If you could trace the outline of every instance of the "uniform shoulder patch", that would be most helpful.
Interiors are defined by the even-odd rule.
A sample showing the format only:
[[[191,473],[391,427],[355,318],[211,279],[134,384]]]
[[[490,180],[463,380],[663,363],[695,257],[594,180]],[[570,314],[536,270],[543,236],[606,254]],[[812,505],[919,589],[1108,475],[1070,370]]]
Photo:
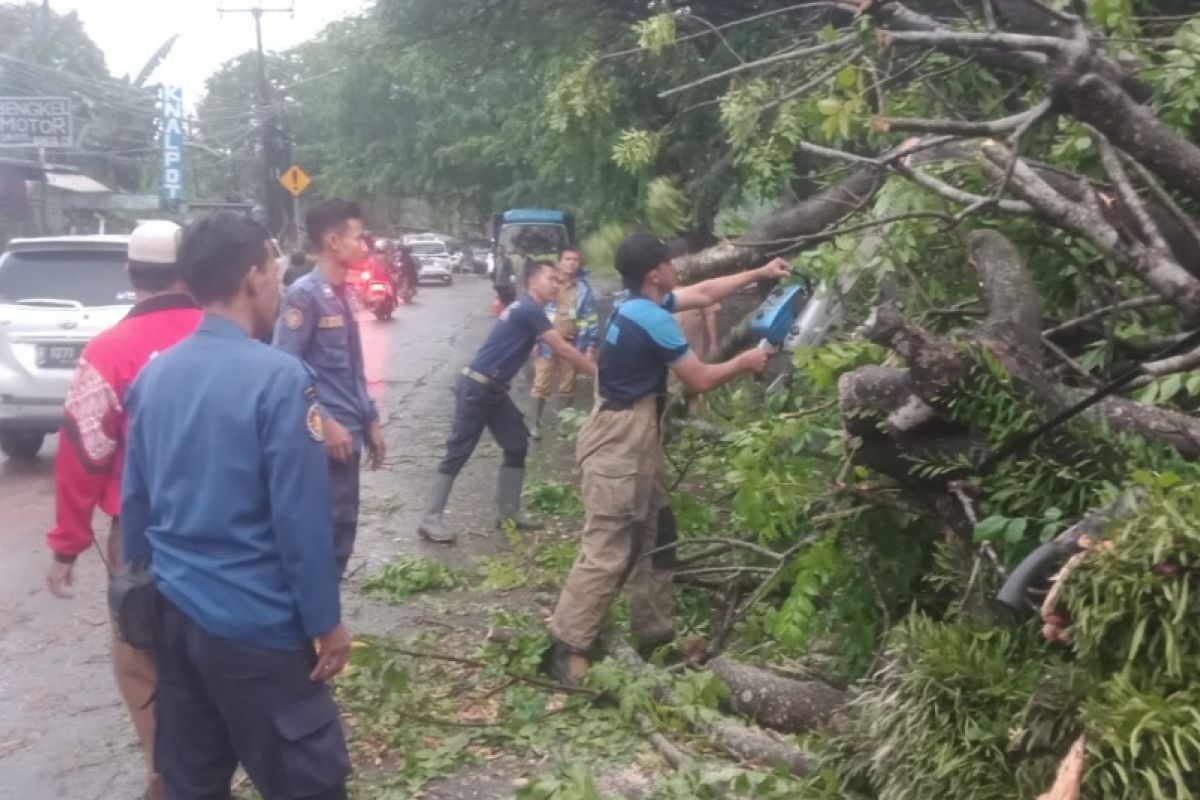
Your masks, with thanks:
[[[319,409],[316,403],[312,403],[309,408],[306,421],[307,429],[310,436],[315,442],[324,442],[325,438],[323,427],[323,423]]]
[[[286,311],[284,315],[284,321],[287,328],[294,330],[298,329],[304,323],[304,316],[302,311],[296,306],[290,306]]]

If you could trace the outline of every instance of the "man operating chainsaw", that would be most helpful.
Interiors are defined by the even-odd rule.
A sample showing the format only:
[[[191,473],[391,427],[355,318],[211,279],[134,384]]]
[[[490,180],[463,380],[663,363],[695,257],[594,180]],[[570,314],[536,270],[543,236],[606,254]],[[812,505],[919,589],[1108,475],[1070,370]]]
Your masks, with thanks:
[[[616,252],[616,267],[630,296],[612,314],[600,349],[596,404],[577,439],[576,454],[581,465],[585,523],[579,554],[566,581],[549,625],[555,645],[550,670],[565,684],[576,685],[588,666],[586,653],[597,638],[605,612],[623,585],[628,596],[632,629],[644,648],[665,644],[674,638],[672,580],[674,530],[665,480],[662,424],[668,371],[673,372],[691,392],[711,391],[742,374],[763,372],[770,352],[756,346],[721,364],[706,364],[691,350],[672,313],[712,305],[755,281],[787,276],[790,265],[779,258],[758,269],[677,289],[668,245],[652,234],[635,234],[622,241]]]

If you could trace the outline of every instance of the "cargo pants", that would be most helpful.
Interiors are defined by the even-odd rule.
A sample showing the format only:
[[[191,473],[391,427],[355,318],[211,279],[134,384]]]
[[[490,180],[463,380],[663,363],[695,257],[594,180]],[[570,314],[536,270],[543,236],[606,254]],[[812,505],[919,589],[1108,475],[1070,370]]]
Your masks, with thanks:
[[[599,400],[579,434],[576,451],[581,468],[585,523],[578,556],[565,583],[549,624],[552,637],[558,642],[579,653],[585,653],[598,638],[605,613],[623,587],[629,604],[633,633],[644,642],[660,643],[674,636],[672,573],[667,558],[645,555],[666,543],[659,522],[661,513],[671,505],[666,487],[661,426],[657,397],[652,394],[618,410]]]

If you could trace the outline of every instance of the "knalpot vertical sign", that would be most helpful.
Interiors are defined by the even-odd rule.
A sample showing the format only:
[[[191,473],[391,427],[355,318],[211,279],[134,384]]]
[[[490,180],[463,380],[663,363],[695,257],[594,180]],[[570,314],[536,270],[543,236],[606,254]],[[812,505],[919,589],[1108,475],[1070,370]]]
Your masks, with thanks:
[[[162,90],[162,120],[163,170],[161,184],[161,200],[165,208],[176,208],[183,197],[183,148],[184,142],[182,88],[165,86]]]
[[[0,147],[25,147],[44,148],[72,146],[72,127],[70,99],[62,97],[0,97]]]

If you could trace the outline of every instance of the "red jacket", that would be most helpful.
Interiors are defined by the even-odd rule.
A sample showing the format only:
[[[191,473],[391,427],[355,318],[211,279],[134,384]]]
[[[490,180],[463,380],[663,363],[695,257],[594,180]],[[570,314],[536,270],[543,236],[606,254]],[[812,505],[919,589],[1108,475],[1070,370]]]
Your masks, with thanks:
[[[188,295],[168,294],[152,297],[136,305],[122,321],[95,337],[85,348],[68,391],[55,468],[56,524],[47,535],[47,544],[62,559],[72,559],[93,542],[92,515],[97,506],[110,516],[117,517],[120,505],[120,485],[124,456],[125,412],[124,397],[140,370],[150,359],[192,333],[198,327],[203,315]]]

